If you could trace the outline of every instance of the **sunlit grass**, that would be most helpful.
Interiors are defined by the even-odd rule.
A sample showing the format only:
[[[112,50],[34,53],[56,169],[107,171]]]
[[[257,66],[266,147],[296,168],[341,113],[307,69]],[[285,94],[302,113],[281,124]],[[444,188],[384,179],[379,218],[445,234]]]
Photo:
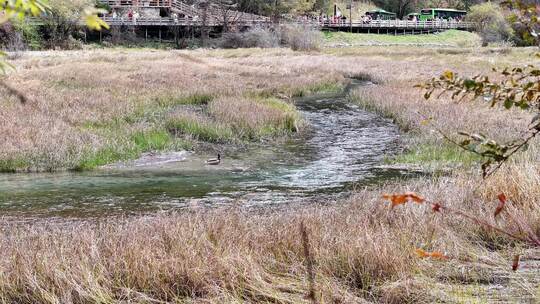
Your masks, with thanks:
[[[472,47],[480,45],[480,39],[477,34],[465,31],[453,30],[449,30],[444,32],[429,34],[407,35],[382,34],[370,33],[372,34],[358,33],[336,32],[325,32],[324,35],[326,43],[331,44],[344,43],[354,45],[358,45],[362,44],[369,45],[385,44],[418,45],[435,45],[461,47]]]

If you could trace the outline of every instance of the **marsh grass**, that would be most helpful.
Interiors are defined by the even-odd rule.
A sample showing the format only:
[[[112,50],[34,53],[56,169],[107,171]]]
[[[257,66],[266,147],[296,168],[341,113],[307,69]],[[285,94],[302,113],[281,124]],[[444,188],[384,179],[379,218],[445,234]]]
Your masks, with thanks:
[[[475,165],[480,165],[482,159],[476,155],[466,151],[451,143],[445,142],[435,142],[421,141],[413,145],[402,153],[384,160],[389,164],[406,164],[421,165],[436,171],[439,170],[447,170],[458,167],[470,168]]]
[[[420,303],[474,301],[496,302],[502,298],[515,303],[538,295],[537,273],[512,272],[510,259],[516,250],[529,250],[525,245],[460,218],[439,216],[425,205],[407,205],[391,210],[382,202],[381,194],[414,191],[517,234],[527,227],[538,234],[540,223],[538,144],[534,144],[487,181],[482,180],[473,163],[446,174],[358,189],[350,198],[334,204],[290,205],[277,210],[244,211],[240,200],[237,207],[209,210],[195,203],[183,213],[125,218],[106,218],[95,221],[30,222],[26,225],[5,220],[0,231],[0,301],[7,303],[108,303],[128,302],[217,303],[309,303],[308,265],[300,229],[302,223],[309,238],[316,298],[321,303]],[[148,149],[163,148],[182,137],[216,132],[208,138],[231,138],[243,128],[264,130],[269,124],[282,131],[291,129],[291,120],[286,118],[295,108],[282,100],[269,99],[260,92],[291,93],[291,88],[341,80],[344,75],[367,74],[380,85],[355,89],[350,97],[363,106],[393,119],[411,131],[405,140],[414,155],[400,156],[412,162],[455,161],[467,165],[468,159],[447,147],[435,127],[449,133],[459,130],[480,131],[501,140],[511,138],[527,127],[528,114],[489,108],[479,102],[455,103],[443,97],[436,102],[425,102],[413,85],[450,68],[471,76],[494,65],[530,61],[530,56],[517,51],[506,54],[472,51],[471,55],[439,53],[436,49],[368,48],[333,50],[331,55],[294,53],[284,50],[259,50],[152,53],[142,52],[101,54],[109,59],[106,65],[84,65],[94,53],[73,53],[73,62],[66,63],[61,57],[18,59],[25,68],[8,79],[15,85],[29,87],[27,92],[37,101],[29,108],[13,102],[0,104],[3,122],[1,164],[40,169],[76,165],[86,158],[87,148],[99,156],[88,162],[88,168]],[[60,80],[74,77],[111,86],[97,93],[73,88],[51,92],[41,85],[51,77]],[[202,86],[212,88],[212,101],[170,103],[170,97],[201,94],[188,88]],[[492,216],[498,193],[504,192],[512,203],[506,211],[521,222],[517,226],[506,213],[497,219]],[[415,248],[446,253],[451,259],[444,261],[417,258]],[[167,101],[159,106],[155,97],[162,94]],[[73,67],[81,65],[89,69],[84,74]],[[246,105],[261,109],[254,115]],[[432,121],[424,125],[420,113]],[[101,77],[88,77],[99,70]],[[532,250],[530,256],[538,258],[538,252]],[[174,91],[160,92],[174,86]]]
[[[167,118],[166,127],[169,132],[176,135],[176,136],[187,135],[198,140],[213,143],[226,143],[234,140],[235,136],[232,130],[226,126],[215,122],[208,118],[198,115],[187,113],[182,113],[176,114],[176,113]]]
[[[32,101],[30,107],[7,102],[1,106],[7,132],[1,132],[4,144],[2,152],[2,171],[50,171],[79,168],[91,168],[106,161],[136,157],[147,148],[137,147],[132,137],[135,132],[174,131],[171,135],[178,135],[173,145],[158,145],[153,147],[169,149],[189,143],[208,140],[215,143],[236,143],[260,140],[264,137],[287,136],[301,126],[300,117],[292,105],[278,105],[277,101],[262,101],[263,99],[282,98],[284,103],[290,102],[290,97],[325,91],[338,91],[345,80],[341,73],[326,62],[324,69],[318,70],[318,63],[312,63],[303,55],[284,50],[268,50],[276,56],[268,62],[266,57],[261,57],[258,50],[240,50],[235,53],[247,53],[247,58],[224,57],[221,51],[210,52],[203,50],[192,52],[155,52],[118,49],[57,53],[52,53],[45,60],[26,55],[18,59],[19,72],[10,75],[9,82],[18,87],[24,87]],[[231,103],[244,117],[237,115],[229,122],[230,115],[216,107],[217,103],[235,99],[255,107],[256,113],[237,103]],[[175,122],[168,120],[169,127],[164,126],[169,115],[179,109],[183,109],[195,116]],[[21,112],[30,118],[23,126],[16,118]],[[16,159],[31,159],[27,162],[12,161]],[[43,150],[41,146],[56,147]],[[295,61],[298,57],[303,57],[302,62]],[[73,59],[66,62],[65,55]],[[283,65],[283,58],[289,62]],[[1,93],[9,98],[6,91]]]
[[[13,226],[2,232],[3,257],[0,264],[2,272],[0,295],[5,302],[74,303],[133,301],[145,301],[225,303],[243,302],[308,303],[307,262],[300,233],[300,222],[304,223],[310,242],[310,250],[313,257],[317,299],[322,302],[337,301],[344,303],[357,303],[363,299],[389,298],[393,301],[406,300],[417,290],[392,294],[391,282],[405,280],[409,271],[416,271],[418,266],[411,254],[411,245],[399,239],[416,239],[414,235],[388,227],[392,233],[372,229],[366,207],[350,208],[312,208],[293,214],[276,213],[257,215],[230,208],[225,216],[222,211],[189,213],[124,220],[112,220],[97,224],[73,223],[62,226],[48,225]],[[371,205],[367,208],[379,215],[386,212],[382,205]]]

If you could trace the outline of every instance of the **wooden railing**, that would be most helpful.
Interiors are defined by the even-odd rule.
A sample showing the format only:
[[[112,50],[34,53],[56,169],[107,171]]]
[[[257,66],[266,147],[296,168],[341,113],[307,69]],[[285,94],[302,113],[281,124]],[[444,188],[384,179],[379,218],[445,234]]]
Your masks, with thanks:
[[[102,18],[106,23],[112,26],[119,26],[123,25],[128,26],[204,26],[202,25],[211,26],[222,26],[224,23],[214,19],[206,21],[206,24],[203,24],[204,22],[198,18],[192,18],[188,17],[180,18],[135,18],[137,19],[129,18],[120,18],[122,17],[113,18],[108,16]],[[231,23],[232,24],[243,26],[252,26],[261,25],[266,22],[256,19],[241,19],[243,20],[238,20]]]
[[[371,28],[378,29],[376,28],[393,29],[468,29],[475,29],[475,24],[471,22],[455,21],[446,20],[426,21],[391,20],[373,20],[368,22],[358,21],[353,21],[352,23],[346,20],[344,21],[324,21],[320,22],[316,20],[314,21],[300,21],[299,23],[313,24],[325,28],[340,28],[344,27],[363,28]]]
[[[124,6],[129,7],[129,6],[150,7],[163,8],[167,8],[171,7],[172,3],[173,2],[177,2],[174,0],[102,0],[100,1],[112,7],[120,7]]]
[[[475,28],[475,24],[470,22],[432,21],[418,21],[386,20],[375,20],[368,23],[358,22],[352,22],[352,24],[348,22],[320,22],[316,21],[304,21],[288,22],[296,24],[330,29],[334,28],[338,29],[352,27],[356,29],[373,29],[426,30],[453,29],[470,30]],[[194,17],[188,16],[184,17],[154,18],[126,18],[106,16],[102,19],[109,24],[113,25],[162,26],[185,26],[189,25],[194,26],[202,26],[203,22],[198,16]],[[240,19],[230,21],[232,25],[251,26],[264,25],[272,22],[268,19],[254,18],[238,18]],[[223,21],[215,17],[213,18],[208,18],[205,25],[208,26],[223,26]]]

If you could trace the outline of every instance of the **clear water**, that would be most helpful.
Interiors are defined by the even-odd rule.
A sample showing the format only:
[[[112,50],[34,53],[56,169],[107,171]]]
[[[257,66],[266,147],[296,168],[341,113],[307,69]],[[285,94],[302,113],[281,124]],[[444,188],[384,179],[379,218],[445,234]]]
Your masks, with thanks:
[[[261,144],[246,151],[226,154],[220,166],[206,166],[203,161],[212,155],[200,156],[187,152],[178,152],[155,156],[150,155],[140,160],[91,172],[80,173],[76,172],[28,174],[10,174],[0,175],[0,210],[3,214],[32,217],[88,217],[151,212],[196,206],[217,206],[234,203],[249,206],[260,206],[298,201],[334,199],[356,186],[371,184],[391,178],[409,176],[408,172],[384,169],[379,166],[385,155],[393,153],[398,145],[399,133],[397,127],[388,120],[360,109],[355,105],[348,102],[345,96],[321,96],[298,100],[296,104],[310,126],[309,134],[285,142]]]

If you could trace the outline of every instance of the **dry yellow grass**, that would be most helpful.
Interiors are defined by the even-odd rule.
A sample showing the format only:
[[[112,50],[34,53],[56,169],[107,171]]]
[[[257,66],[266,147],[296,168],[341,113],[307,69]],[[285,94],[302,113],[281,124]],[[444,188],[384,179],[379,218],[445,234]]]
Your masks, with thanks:
[[[405,205],[389,211],[380,194],[413,191],[518,234],[524,232],[505,215],[496,221],[492,218],[497,194],[504,191],[512,202],[509,212],[537,234],[540,228],[538,146],[534,145],[485,182],[481,180],[475,166],[466,166],[447,175],[430,177],[358,191],[353,197],[332,206],[284,206],[281,210],[245,212],[235,207],[211,211],[191,210],[178,214],[122,219],[107,219],[98,223],[16,224],[5,222],[0,237],[0,300],[7,303],[113,303],[117,302],[236,303],[309,303],[307,265],[300,229],[301,222],[307,227],[314,264],[316,294],[320,303],[410,303],[492,301],[535,301],[539,287],[534,274],[510,272],[511,256],[517,252],[533,257],[539,255],[524,244],[473,224],[462,218],[433,214],[427,205]],[[279,50],[256,50],[173,52],[97,52],[68,53],[69,62],[60,53],[49,58],[23,57],[17,64],[27,67],[10,78],[13,85],[33,85],[28,94],[41,101],[29,106],[7,103],[2,104],[2,114],[6,121],[6,152],[32,151],[37,139],[44,146],[55,144],[60,137],[72,144],[101,143],[102,138],[91,132],[79,132],[80,118],[88,117],[96,122],[131,113],[133,106],[149,103],[166,88],[168,95],[225,93],[210,103],[211,122],[228,120],[258,128],[270,121],[281,121],[282,113],[264,109],[263,115],[250,119],[235,114],[252,101],[248,95],[237,96],[237,92],[289,96],[297,94],[296,87],[315,88],[323,81],[341,81],[343,77],[368,75],[380,85],[352,91],[352,96],[365,106],[394,118],[410,130],[409,148],[426,144],[443,150],[446,144],[430,125],[422,125],[418,112],[433,118],[433,124],[450,133],[457,129],[478,130],[501,139],[512,137],[527,124],[528,114],[491,109],[479,103],[453,103],[444,98],[426,103],[412,84],[437,75],[448,68],[469,74],[486,71],[493,65],[526,63],[530,59],[528,50],[453,50],[402,48],[365,48],[336,50],[308,54]],[[416,258],[415,248],[446,253],[451,260],[443,261]],[[47,134],[32,136],[56,109],[59,113],[49,129],[65,135],[59,137]],[[44,84],[63,80],[71,83],[79,81],[78,89],[62,88],[62,98],[53,95],[54,90]],[[82,66],[107,78],[110,72],[120,77],[105,81],[87,76],[73,66]],[[80,86],[89,86],[85,101],[69,101],[65,96],[82,96]],[[195,117],[181,111],[169,113],[173,117]],[[491,282],[504,286],[504,292],[491,288]],[[103,96],[91,91],[103,85]],[[238,110],[227,112],[221,102]],[[15,119],[27,114],[27,124]],[[208,123],[208,117],[196,117],[197,121]]]

